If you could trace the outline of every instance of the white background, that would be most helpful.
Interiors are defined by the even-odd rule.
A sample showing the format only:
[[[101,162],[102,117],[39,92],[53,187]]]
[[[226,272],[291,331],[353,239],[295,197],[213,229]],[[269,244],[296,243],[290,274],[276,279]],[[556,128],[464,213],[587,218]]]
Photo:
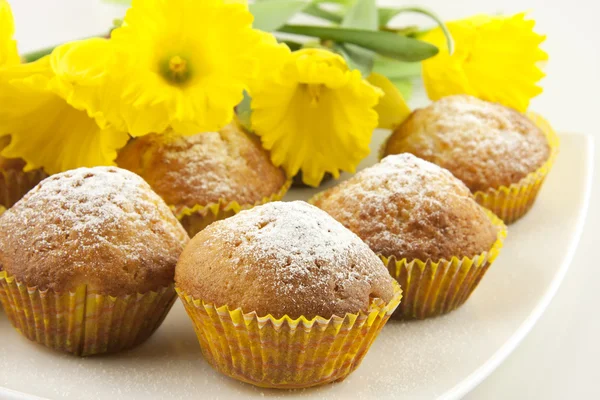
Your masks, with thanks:
[[[466,398],[473,399],[581,399],[600,398],[600,316],[598,312],[600,304],[600,283],[598,271],[600,267],[596,249],[600,244],[600,208],[596,206],[600,200],[599,184],[594,186],[591,202],[591,208],[578,252],[564,282],[550,306],[532,331],[504,364]],[[600,7],[595,0],[453,0],[415,0],[411,2],[395,0],[393,4],[417,4],[431,8],[446,20],[464,17],[481,12],[494,13],[498,12],[507,13],[529,10],[538,23],[537,30],[549,36],[544,46],[551,56],[546,68],[547,78],[542,82],[546,92],[532,102],[532,109],[547,117],[559,131],[579,132],[593,135],[600,144],[599,120],[600,116]],[[15,14],[19,44],[22,51],[28,51],[105,31],[114,17],[119,16],[120,8],[101,4],[100,0],[9,0]],[[600,154],[596,149],[596,172],[600,166]]]

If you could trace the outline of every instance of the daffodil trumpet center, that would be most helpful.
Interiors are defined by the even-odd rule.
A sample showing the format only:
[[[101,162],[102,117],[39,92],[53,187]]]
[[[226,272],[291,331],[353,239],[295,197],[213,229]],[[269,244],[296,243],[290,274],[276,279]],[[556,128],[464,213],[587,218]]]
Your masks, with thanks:
[[[187,82],[191,79],[192,72],[189,63],[188,59],[179,55],[175,55],[164,60],[161,66],[161,74],[165,80],[172,84],[177,85],[181,85]]]
[[[309,100],[310,107],[318,107],[322,94],[323,90],[325,89],[323,84],[301,84],[301,87],[307,92]]]

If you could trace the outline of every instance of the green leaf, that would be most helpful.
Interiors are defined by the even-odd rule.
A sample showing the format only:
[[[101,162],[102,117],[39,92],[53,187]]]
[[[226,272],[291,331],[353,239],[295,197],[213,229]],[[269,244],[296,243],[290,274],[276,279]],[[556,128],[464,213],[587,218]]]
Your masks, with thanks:
[[[269,1],[261,1],[249,5],[249,10],[254,16],[254,20],[253,27],[264,31],[269,32],[276,30],[283,25],[296,14],[304,9],[309,4],[309,0],[271,0]]]
[[[279,40],[280,43],[282,43],[286,44],[291,51],[296,51],[302,49],[304,46],[304,44],[289,40],[285,39],[287,40]]]
[[[301,11],[305,14],[318,18],[337,24],[340,24],[343,20],[343,15],[338,13],[329,11],[322,8],[317,4],[310,4],[305,8]]]
[[[39,59],[52,53],[52,51],[57,47],[55,46],[54,46],[46,48],[27,53],[21,55],[21,57],[25,63],[28,63],[36,61]]]
[[[421,33],[422,35],[422,32],[418,26],[412,25],[414,26],[407,26],[400,28],[396,29],[394,28],[389,30],[404,36],[415,38],[418,38]]]
[[[252,132],[251,125],[251,116],[252,112],[251,107],[251,98],[249,94],[244,90],[244,97],[241,103],[236,106],[235,111],[237,115],[237,118],[240,123],[248,132]]]
[[[353,6],[348,11],[341,24],[342,27],[351,28],[357,28],[376,31],[378,28],[378,15],[375,0],[356,0]]]
[[[354,4],[348,11],[342,22],[341,26],[347,28],[356,28],[375,31],[378,29],[377,8],[375,0],[355,0]],[[340,50],[347,60],[351,69],[358,69],[364,77],[368,77],[373,67],[375,54],[371,50],[365,49],[355,45],[349,44],[339,44]]]
[[[357,29],[330,27],[324,27],[305,25],[284,25],[278,30],[281,32],[321,38],[325,40],[331,40],[337,42],[354,44],[373,51],[379,54],[402,61],[420,61],[432,57],[438,53],[437,47],[428,43],[414,39],[409,38],[389,32],[373,31]]]
[[[394,86],[396,86],[406,101],[408,102],[412,96],[413,90],[413,81],[409,79],[390,79],[390,80]]]
[[[452,36],[448,29],[446,25],[436,14],[429,10],[424,8],[418,7],[401,7],[397,8],[379,8],[379,22],[380,26],[387,26],[390,21],[397,15],[406,12],[412,12],[422,14],[427,16],[434,20],[437,24],[442,30],[446,38],[449,53],[452,54],[454,50],[454,44]]]
[[[355,0],[314,0],[313,3],[316,4],[325,4],[329,3],[332,4],[336,4],[344,6],[349,6],[353,4]]]
[[[374,53],[370,51],[357,46],[345,44],[335,45],[335,50],[341,54],[346,60],[350,69],[356,69],[360,71],[362,76],[365,78],[369,76],[373,68],[374,62]]]
[[[380,8],[378,11],[379,22],[380,26],[387,26],[392,19],[398,14],[399,14],[398,10],[394,8]]]
[[[394,60],[386,57],[377,56],[374,61],[373,72],[386,76],[398,89],[402,94],[406,101],[408,101],[412,95],[413,83],[413,79],[421,75],[421,63],[417,62],[406,62]]]
[[[421,75],[421,63],[415,62],[407,62],[399,61],[385,57],[377,56],[374,61],[373,71],[381,74],[392,80],[397,79],[415,78]]]

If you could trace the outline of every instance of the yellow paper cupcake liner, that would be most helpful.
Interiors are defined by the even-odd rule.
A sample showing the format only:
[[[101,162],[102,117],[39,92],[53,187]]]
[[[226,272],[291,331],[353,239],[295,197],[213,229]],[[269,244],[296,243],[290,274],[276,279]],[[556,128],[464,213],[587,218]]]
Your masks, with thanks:
[[[0,170],[0,215],[7,209],[11,207],[42,180],[48,176],[40,169],[29,172],[25,172],[18,170]]]
[[[176,295],[173,285],[143,294],[136,294],[118,297],[89,293],[85,285],[79,286],[73,291],[62,293],[29,287],[16,281],[14,277],[8,276],[5,271],[0,271],[0,300],[7,316],[15,329],[29,339],[50,348],[82,356],[115,352],[130,348],[145,341],[161,324],[176,299]]]
[[[398,319],[423,319],[447,313],[457,308],[466,302],[498,255],[503,245],[507,232],[505,223],[489,211],[485,210],[490,220],[498,230],[497,238],[490,250],[482,253],[472,258],[465,257],[461,258],[453,257],[449,260],[441,260],[437,262],[405,259],[397,260],[394,256],[388,257],[379,255],[393,277],[398,281],[403,291],[403,301],[394,313],[393,318]]]
[[[215,221],[225,219],[234,215],[243,210],[248,209],[271,202],[281,200],[290,188],[292,181],[288,179],[279,191],[252,204],[241,205],[236,201],[229,201],[222,199],[215,203],[211,203],[206,205],[196,205],[192,207],[184,206],[182,207],[170,206],[174,213],[190,237],[194,237],[199,232]]]
[[[193,298],[180,290],[176,289],[194,326],[204,358],[217,370],[231,377],[260,387],[281,388],[304,388],[341,380],[357,368],[376,337],[400,302],[403,294],[399,286],[395,281],[393,299],[387,305],[381,299],[375,299],[367,312],[348,314],[344,317],[334,316],[328,319],[320,317],[309,319],[302,317],[293,320],[287,316],[277,319],[270,315],[260,317],[255,312],[245,313],[240,309],[231,310],[226,306],[219,307]]]
[[[490,189],[484,192],[480,191],[473,193],[477,202],[493,212],[507,224],[513,223],[527,213],[534,203],[537,197],[539,191],[544,181],[555,161],[559,148],[559,139],[556,133],[545,119],[537,114],[530,112],[527,115],[529,119],[537,125],[545,133],[550,149],[550,154],[548,160],[539,168],[535,171],[529,174],[516,184]]]

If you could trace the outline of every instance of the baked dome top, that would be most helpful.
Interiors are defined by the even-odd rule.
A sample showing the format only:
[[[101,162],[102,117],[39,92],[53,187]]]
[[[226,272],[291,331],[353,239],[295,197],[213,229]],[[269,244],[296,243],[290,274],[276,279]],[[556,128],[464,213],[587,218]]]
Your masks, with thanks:
[[[112,167],[78,168],[52,176],[40,183],[0,217],[0,263],[6,272],[28,286],[67,292],[84,283],[94,292],[116,296],[126,294],[142,293],[172,284],[177,259],[189,239],[186,233],[162,199],[138,176],[128,171]]]
[[[373,298],[379,298],[388,303],[393,295],[393,280],[379,258],[355,235],[324,212],[304,202],[273,202],[240,213],[230,218],[213,223],[194,237],[182,254],[176,268],[176,285],[187,294],[217,306],[228,305],[230,309],[241,307],[244,312],[256,312],[260,317],[269,314],[277,318],[287,315],[292,318],[320,316],[326,318],[367,310]]]
[[[519,181],[542,166],[549,159],[550,149],[546,136],[535,124],[524,115],[510,108],[465,95],[456,95],[443,98],[422,109],[415,110],[407,120],[394,131],[384,147],[384,155],[408,152],[447,169],[466,184],[472,192],[508,186]]]
[[[386,156],[381,162],[361,171],[349,179],[317,196],[314,200],[314,204],[325,211],[365,241],[375,253],[390,257],[437,261],[454,257],[472,257],[490,249],[497,238],[497,230],[483,210],[476,202],[468,188],[448,171],[410,154]]]
[[[253,204],[280,191],[286,180],[283,170],[274,166],[271,162],[268,152],[262,148],[260,142],[245,131],[234,122],[217,132],[209,132],[188,136],[158,135],[154,134],[135,139],[120,151],[117,161],[118,165],[142,176],[150,185],[170,206],[189,207],[217,202],[221,199],[228,201],[236,201],[242,205]]]

